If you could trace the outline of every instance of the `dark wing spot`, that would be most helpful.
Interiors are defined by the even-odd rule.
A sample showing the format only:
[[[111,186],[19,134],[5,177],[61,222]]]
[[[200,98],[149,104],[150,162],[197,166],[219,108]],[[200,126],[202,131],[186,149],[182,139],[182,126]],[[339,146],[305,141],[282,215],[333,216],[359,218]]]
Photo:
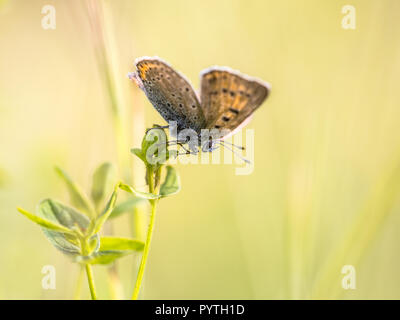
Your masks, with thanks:
[[[233,108],[229,108],[229,111],[237,115],[238,113],[239,115],[239,110]]]
[[[227,93],[229,91],[225,88],[223,88],[222,91],[223,93]]]
[[[195,109],[196,107],[196,105],[192,105],[192,108]]]
[[[223,116],[222,119],[223,121],[227,122],[231,119],[229,117]]]
[[[231,97],[234,97],[235,96],[235,92],[231,91],[230,92]]]
[[[187,87],[185,88],[186,92],[189,92],[189,88]]]
[[[167,106],[170,107],[172,105],[169,103],[167,103]]]
[[[215,129],[216,128],[218,129],[222,127],[219,125],[215,125]]]
[[[181,102],[179,105],[180,108],[183,108],[183,104]]]

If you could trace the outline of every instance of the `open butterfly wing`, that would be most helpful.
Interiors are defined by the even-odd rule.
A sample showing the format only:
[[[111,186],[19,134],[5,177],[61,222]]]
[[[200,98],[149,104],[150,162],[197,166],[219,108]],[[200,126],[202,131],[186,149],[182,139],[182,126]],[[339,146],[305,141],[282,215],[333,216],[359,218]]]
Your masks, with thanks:
[[[177,72],[165,62],[156,57],[142,57],[135,61],[137,72],[131,76],[138,83],[139,87],[143,89],[151,103],[166,121],[176,121],[178,124],[178,128],[191,128],[198,132],[205,127],[205,118],[203,113],[197,96],[190,83],[182,75]]]
[[[206,121],[206,128],[226,129],[232,131],[239,127],[264,101],[268,96],[270,89],[269,84],[253,78],[243,75],[238,72],[225,67],[212,67],[201,72],[201,87],[200,98],[201,104]]]

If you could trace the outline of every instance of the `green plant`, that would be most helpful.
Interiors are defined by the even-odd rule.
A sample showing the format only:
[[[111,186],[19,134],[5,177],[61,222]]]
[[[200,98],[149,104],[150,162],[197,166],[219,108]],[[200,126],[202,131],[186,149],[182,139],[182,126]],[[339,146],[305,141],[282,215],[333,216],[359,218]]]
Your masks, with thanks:
[[[159,142],[166,142],[166,136],[163,130],[151,130],[143,137],[142,148],[131,150],[146,164],[146,181],[149,187],[149,192],[143,192],[121,182],[115,184],[111,195],[105,205],[104,204],[108,187],[112,180],[113,166],[109,163],[105,163],[98,167],[93,176],[93,183],[90,198],[83,193],[78,185],[61,168],[56,168],[56,172],[65,183],[69,192],[72,206],[68,206],[56,200],[46,199],[39,203],[36,215],[21,208],[18,211],[41,227],[45,235],[54,246],[63,253],[71,257],[73,262],[79,263],[86,272],[92,299],[97,299],[97,295],[92,270],[92,265],[100,264],[105,265],[113,263],[114,261],[131,253],[144,251],[139,269],[134,291],[133,298],[137,299],[143,277],[150,246],[153,229],[157,203],[159,199],[176,193],[180,190],[180,182],[177,173],[173,167],[166,165],[167,171],[163,182],[161,185],[162,171],[171,154],[166,145]],[[125,212],[129,212],[139,203],[146,200],[150,201],[151,209],[150,223],[145,244],[141,240],[116,237],[100,236],[102,228],[108,219],[117,217]],[[135,195],[127,200],[116,205],[119,188]],[[81,274],[78,279],[77,295],[79,294]]]
[[[160,179],[165,162],[172,156],[176,156],[176,153],[172,153],[166,146],[166,137],[165,133],[162,129],[156,128],[156,129],[148,131],[143,140],[141,149],[136,148],[131,150],[133,153],[143,161],[146,167],[146,180],[149,189],[149,193],[153,197],[148,198],[151,206],[151,213],[144,250],[139,268],[134,290],[132,295],[132,299],[136,300],[139,294],[148,256],[153,232],[157,205],[159,199],[179,192],[180,188],[180,180],[178,174],[172,166],[167,166],[167,171],[164,183],[160,186]]]

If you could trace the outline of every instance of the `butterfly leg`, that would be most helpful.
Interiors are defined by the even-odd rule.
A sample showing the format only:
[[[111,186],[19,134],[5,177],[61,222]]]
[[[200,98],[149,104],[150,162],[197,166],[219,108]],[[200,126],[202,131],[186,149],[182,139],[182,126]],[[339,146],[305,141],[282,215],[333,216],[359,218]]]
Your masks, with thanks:
[[[171,140],[167,142],[167,146],[171,146],[176,145],[180,146],[185,152],[181,153],[177,152],[177,156],[180,155],[187,155],[189,154],[196,155],[198,154],[198,150],[191,150],[187,149],[184,145],[186,142],[187,141],[179,140]]]
[[[177,145],[181,147],[186,153],[184,154],[191,154],[196,155],[198,154],[198,150],[190,150],[186,148],[183,144],[183,143],[178,142]]]
[[[177,140],[168,140],[168,141],[161,143],[158,143],[157,146],[160,146],[164,144],[165,143],[165,146],[168,147],[170,146],[179,145],[183,147],[182,144],[186,142],[178,140]],[[159,129],[157,128],[151,128],[154,129]]]
[[[169,125],[163,126],[159,126],[161,125],[154,124],[152,128],[148,128],[146,131],[146,134],[150,131],[154,129],[162,130],[170,128],[169,127]]]
[[[186,152],[178,153],[177,152],[177,156],[182,155],[189,155],[189,154],[193,155],[197,155],[198,153],[197,152],[195,153],[188,150]]]

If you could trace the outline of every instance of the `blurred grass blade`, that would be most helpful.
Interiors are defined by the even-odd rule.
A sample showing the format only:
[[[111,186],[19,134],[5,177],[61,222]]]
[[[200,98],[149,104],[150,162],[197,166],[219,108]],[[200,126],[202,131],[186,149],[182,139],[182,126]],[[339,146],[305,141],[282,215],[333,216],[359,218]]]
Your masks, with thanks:
[[[115,206],[109,217],[109,219],[115,218],[123,214],[128,212],[132,213],[133,211],[137,206],[145,201],[145,199],[136,197],[127,200]]]
[[[112,24],[109,20],[113,17],[110,15],[104,18],[109,9],[107,9],[108,3],[103,1],[87,0],[86,3],[88,16],[91,29],[91,39],[96,57],[97,62],[104,88],[104,92],[112,113],[112,118],[114,127],[117,146],[117,151],[119,166],[123,176],[126,179],[130,178],[129,163],[129,154],[125,151],[129,149],[127,128],[123,119],[126,111],[123,107],[126,105],[120,81],[125,78],[120,78],[119,66],[112,29]]]
[[[93,175],[93,180],[92,185],[91,196],[96,208],[100,206],[102,201],[103,201],[105,196],[110,188],[110,186],[113,182],[115,173],[113,165],[107,162],[100,165],[95,171]]]
[[[59,224],[54,223],[48,220],[42,218],[25,210],[21,208],[17,208],[17,210],[29,219],[42,227],[47,229],[65,233],[70,234],[74,234],[74,231],[67,228]]]
[[[0,167],[0,187],[1,189],[4,185],[5,186],[7,180],[7,176],[5,171]]]
[[[72,205],[88,214],[91,217],[93,217],[95,213],[90,201],[86,196],[80,189],[78,185],[72,181],[72,180],[67,173],[60,168],[55,166],[55,170],[57,173],[65,183],[67,187],[68,191],[70,195]]]
[[[120,186],[121,189],[130,193],[134,194],[139,197],[142,198],[152,200],[157,199],[161,197],[161,195],[157,195],[150,193],[143,192],[136,190],[130,186],[126,184],[121,183]]]
[[[350,229],[347,235],[343,240],[336,248],[326,262],[325,266],[318,278],[311,293],[311,298],[324,299],[335,299],[344,291],[341,285],[341,281],[343,277],[341,273],[342,267],[349,264],[356,266],[364,256],[375,240],[379,232],[383,227],[386,220],[398,202],[400,195],[400,161],[396,161],[394,165],[384,174],[378,182],[374,184],[369,197]],[[399,157],[394,159],[400,159]]]
[[[181,187],[180,180],[179,176],[176,170],[171,166],[167,166],[167,174],[165,180],[161,186],[160,191],[160,193],[163,197],[175,194],[179,192]]]
[[[142,251],[144,246],[144,242],[134,239],[115,237],[101,237],[100,242],[100,251],[119,250],[121,250]]]

